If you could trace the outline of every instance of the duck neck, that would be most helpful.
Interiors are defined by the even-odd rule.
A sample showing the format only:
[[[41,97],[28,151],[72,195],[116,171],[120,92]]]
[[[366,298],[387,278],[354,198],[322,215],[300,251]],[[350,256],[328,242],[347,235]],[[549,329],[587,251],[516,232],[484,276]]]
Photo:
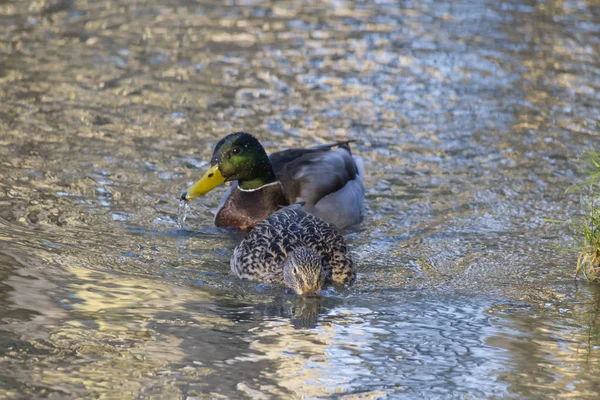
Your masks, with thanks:
[[[238,180],[238,185],[241,189],[246,190],[254,190],[271,183],[277,182],[277,179],[272,167],[268,158],[265,153],[265,160],[262,160],[258,165],[254,167],[255,169],[254,173],[251,178]]]
[[[279,182],[276,180],[265,182],[267,181],[260,181],[254,180],[250,182],[245,182],[246,184],[242,186],[241,182],[238,183],[238,186],[241,190],[246,191],[254,191],[260,189],[265,186],[270,186],[274,184]]]

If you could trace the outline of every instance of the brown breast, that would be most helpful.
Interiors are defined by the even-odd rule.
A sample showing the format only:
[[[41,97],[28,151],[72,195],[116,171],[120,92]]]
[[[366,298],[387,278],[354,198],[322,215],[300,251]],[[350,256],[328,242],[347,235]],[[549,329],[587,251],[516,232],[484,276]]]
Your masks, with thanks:
[[[244,230],[248,230],[261,221],[276,211],[282,206],[288,205],[286,200],[283,195],[281,184],[274,184],[270,185],[266,185],[256,190],[250,191],[245,191],[235,187],[217,214],[215,221],[216,226],[221,227],[235,227]]]

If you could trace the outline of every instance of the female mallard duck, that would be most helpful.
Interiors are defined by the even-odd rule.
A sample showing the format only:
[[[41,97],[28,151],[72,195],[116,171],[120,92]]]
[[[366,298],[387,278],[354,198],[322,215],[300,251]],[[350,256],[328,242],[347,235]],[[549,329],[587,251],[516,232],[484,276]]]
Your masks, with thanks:
[[[305,210],[324,219],[341,229],[359,221],[364,197],[362,159],[353,156],[347,142],[341,142],[309,148],[294,148],[275,153],[269,157],[257,139],[248,133],[239,132],[228,135],[218,142],[214,150],[209,169],[200,180],[181,195],[182,200],[188,201],[205,194],[226,181],[236,181],[226,193],[220,203],[215,220],[216,225],[222,227],[237,227],[245,230],[249,229],[283,206],[300,202],[305,202]]]
[[[268,283],[285,284],[297,293],[303,295],[317,293],[326,283],[352,284],[355,280],[356,274],[344,240],[335,227],[319,218],[303,211],[302,204],[295,204],[279,210],[257,224],[235,249],[230,264],[232,273],[241,278]]]

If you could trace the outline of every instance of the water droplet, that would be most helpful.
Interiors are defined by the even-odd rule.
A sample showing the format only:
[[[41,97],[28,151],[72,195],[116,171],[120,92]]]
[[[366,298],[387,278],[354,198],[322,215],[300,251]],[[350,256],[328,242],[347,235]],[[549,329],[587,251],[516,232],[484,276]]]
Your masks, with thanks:
[[[186,220],[189,208],[189,202],[184,200],[181,200],[179,206],[177,216],[177,226],[181,229],[185,228],[184,227],[185,220]]]

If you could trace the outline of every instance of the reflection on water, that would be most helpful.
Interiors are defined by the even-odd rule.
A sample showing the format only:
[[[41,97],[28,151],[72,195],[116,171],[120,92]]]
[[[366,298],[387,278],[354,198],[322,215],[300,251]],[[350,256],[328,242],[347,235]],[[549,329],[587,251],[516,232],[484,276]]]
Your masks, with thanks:
[[[146,0],[118,0],[107,2],[37,1],[0,2],[0,382],[0,398],[86,397],[131,398],[285,398],[294,397],[387,398],[513,398],[599,397],[600,299],[598,288],[573,281],[574,255],[555,250],[571,241],[560,225],[547,226],[543,218],[565,219],[576,211],[578,199],[564,193],[579,175],[575,161],[598,137],[600,7],[594,1],[413,2],[401,1],[249,2],[236,3]],[[241,129],[257,134],[269,151],[348,138],[360,139],[353,149],[365,159],[367,196],[364,222],[345,232],[359,267],[359,281],[353,288],[314,299],[300,299],[280,287],[242,282],[229,275],[229,258],[241,235],[213,227],[214,210],[223,191],[218,190],[178,211],[178,195],[203,172],[218,138]]]

